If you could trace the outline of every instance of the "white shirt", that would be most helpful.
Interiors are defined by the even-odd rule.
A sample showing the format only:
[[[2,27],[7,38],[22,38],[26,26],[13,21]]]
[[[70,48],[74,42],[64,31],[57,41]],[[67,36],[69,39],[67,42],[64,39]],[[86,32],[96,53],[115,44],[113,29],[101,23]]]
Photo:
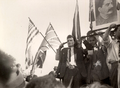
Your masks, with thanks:
[[[111,43],[109,39],[106,43],[105,41],[105,44],[107,48],[108,55],[107,59],[111,62],[119,61],[120,59],[120,57],[118,55],[119,51],[118,53],[119,49],[119,42],[118,44],[117,40],[112,40]]]
[[[111,68],[111,66],[112,65],[108,64],[108,62],[114,63],[112,62],[119,61],[120,59],[120,58],[118,54],[119,52],[118,53],[119,49],[119,44],[117,39],[115,40],[110,41],[109,37],[107,41],[104,41],[104,43],[107,48],[108,55],[107,58],[107,63],[109,68],[110,70]],[[119,83],[118,88],[120,88],[120,62],[118,65],[118,77],[117,81],[118,79],[118,85]]]
[[[74,49],[75,48],[71,47],[71,58],[70,56],[71,60],[69,63],[72,65],[75,65],[76,66],[75,58],[74,53]]]

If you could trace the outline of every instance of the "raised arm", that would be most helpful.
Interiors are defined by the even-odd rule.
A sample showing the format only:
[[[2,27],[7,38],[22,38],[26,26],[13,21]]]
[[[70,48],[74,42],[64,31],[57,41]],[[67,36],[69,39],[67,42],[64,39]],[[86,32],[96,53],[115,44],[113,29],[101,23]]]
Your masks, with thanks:
[[[103,40],[106,41],[108,40],[110,33],[111,29],[116,27],[116,24],[111,24],[106,31],[103,36]]]

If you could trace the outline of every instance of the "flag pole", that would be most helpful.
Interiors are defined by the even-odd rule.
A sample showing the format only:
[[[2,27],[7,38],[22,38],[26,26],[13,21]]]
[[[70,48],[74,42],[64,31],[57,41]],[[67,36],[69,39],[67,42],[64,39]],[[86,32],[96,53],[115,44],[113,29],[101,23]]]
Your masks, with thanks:
[[[33,76],[33,73],[35,69],[35,64],[39,51],[41,47],[39,45],[39,47],[35,56],[32,67],[30,74]]]
[[[35,25],[30,18],[31,17],[28,17],[29,21],[29,23],[30,21],[35,28],[36,28]],[[27,37],[26,43],[27,45],[25,46],[29,46],[28,45],[27,43],[28,39]],[[26,55],[27,49],[26,47],[25,53]],[[30,30],[28,30],[28,34],[30,31]],[[28,24],[28,29],[29,29],[29,25]]]
[[[79,13],[79,9],[78,0],[76,0],[76,4],[75,9],[73,20],[73,25],[72,34],[75,39],[76,42],[79,48],[80,47],[82,46],[81,35],[80,24]]]
[[[30,18],[31,17],[28,17],[29,21],[35,26],[35,25]]]
[[[76,4],[78,4],[78,0],[76,0]]]
[[[41,32],[39,32],[42,36],[52,49],[55,53],[56,53],[56,52],[47,40],[43,35]]]
[[[91,31],[93,31],[93,27],[92,20],[92,4],[91,0],[90,1],[90,27]]]
[[[31,71],[30,70],[30,75],[33,76],[33,72],[36,72],[34,71],[35,69],[35,63],[37,58],[38,52],[37,52],[34,59]],[[38,48],[38,50],[39,50],[39,49]]]
[[[54,31],[54,32],[58,39],[60,43],[61,43],[61,42],[58,36],[53,27],[51,23],[50,24],[52,27]]]
[[[33,76],[33,74],[35,67],[35,63],[39,52],[38,52],[37,52],[35,56],[34,60],[30,74]],[[41,32],[39,32],[42,36],[52,49],[55,53],[56,53],[52,46],[51,46],[47,40],[43,35]],[[40,48],[39,46],[38,51],[41,49]]]

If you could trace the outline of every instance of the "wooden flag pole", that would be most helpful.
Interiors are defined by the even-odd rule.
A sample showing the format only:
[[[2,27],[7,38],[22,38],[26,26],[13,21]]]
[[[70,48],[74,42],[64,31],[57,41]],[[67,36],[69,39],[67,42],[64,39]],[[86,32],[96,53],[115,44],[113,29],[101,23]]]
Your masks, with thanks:
[[[35,71],[35,65],[37,58],[37,57],[39,53],[39,51],[41,47],[39,45],[39,47],[35,56],[32,67],[30,74],[32,77]]]
[[[93,31],[93,27],[92,20],[92,9],[91,4],[92,6],[91,0],[90,1],[90,27],[91,31]]]
[[[53,27],[51,23],[50,24],[52,27],[54,31],[54,32],[58,39],[60,43],[61,43],[61,42],[58,36]]]
[[[40,33],[45,40],[49,45],[55,53],[56,53],[56,52],[47,40],[43,35],[41,32]]]
[[[35,73],[35,63],[37,58],[38,52],[37,52],[34,59],[31,71],[30,70],[30,74],[33,78],[33,74]],[[38,50],[39,50],[39,49],[38,48]]]
[[[34,60],[30,74],[32,75],[30,76],[33,76],[35,68],[35,63],[39,52],[38,52],[37,52],[35,56]],[[55,53],[56,53],[52,46],[50,45],[46,38],[45,38],[41,32],[39,32],[43,37],[45,40],[49,45]],[[39,46],[38,51],[39,51],[40,47]]]

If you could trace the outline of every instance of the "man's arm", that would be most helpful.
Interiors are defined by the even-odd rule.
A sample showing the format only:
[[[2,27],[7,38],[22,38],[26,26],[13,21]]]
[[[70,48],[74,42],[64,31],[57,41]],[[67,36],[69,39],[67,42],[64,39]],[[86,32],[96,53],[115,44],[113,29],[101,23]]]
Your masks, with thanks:
[[[58,67],[56,73],[58,74],[60,72],[62,61],[62,51],[63,53],[62,49],[64,45],[65,44],[67,44],[65,43],[67,42],[63,43],[59,46],[58,50],[58,54],[57,57],[59,60]]]
[[[111,29],[116,27],[116,24],[111,24],[103,35],[103,39],[104,41],[108,40],[110,33]]]
[[[106,46],[107,48],[110,43],[109,34],[110,36],[111,29],[116,27],[116,24],[111,24],[108,28],[103,35],[103,41],[105,46]]]

